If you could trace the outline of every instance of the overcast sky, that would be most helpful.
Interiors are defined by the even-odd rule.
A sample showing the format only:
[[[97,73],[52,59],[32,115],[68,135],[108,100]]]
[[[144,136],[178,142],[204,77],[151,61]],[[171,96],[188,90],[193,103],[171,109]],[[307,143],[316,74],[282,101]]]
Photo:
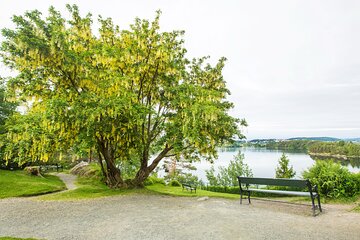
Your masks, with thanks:
[[[249,127],[243,131],[248,139],[259,138],[281,138],[306,136],[360,137],[360,1],[356,0],[339,1],[323,0],[244,1],[238,0],[197,1],[193,0],[181,1],[170,0],[156,1],[145,0],[113,1],[104,0],[100,1],[52,1],[0,0],[0,28],[12,27],[10,18],[14,14],[22,14],[27,10],[37,9],[45,14],[51,4],[68,16],[65,10],[65,3],[76,3],[83,14],[91,12],[96,20],[98,13],[105,17],[110,17],[122,28],[126,28],[136,17],[152,19],[157,9],[162,10],[161,25],[162,30],[185,30],[185,44],[190,58],[210,55],[213,62],[222,56],[229,58],[223,73],[232,94],[229,98],[235,105],[231,115],[248,120]],[[4,66],[0,66],[0,75],[5,77],[9,73]]]

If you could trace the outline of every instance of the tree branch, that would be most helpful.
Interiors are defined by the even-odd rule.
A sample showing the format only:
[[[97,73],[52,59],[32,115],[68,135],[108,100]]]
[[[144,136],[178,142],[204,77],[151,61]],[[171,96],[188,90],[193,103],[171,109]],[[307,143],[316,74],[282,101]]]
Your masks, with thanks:
[[[173,149],[173,147],[171,146],[166,145],[164,149],[159,154],[148,167],[147,169],[150,173],[151,172],[155,169],[158,164],[166,155],[169,151]]]

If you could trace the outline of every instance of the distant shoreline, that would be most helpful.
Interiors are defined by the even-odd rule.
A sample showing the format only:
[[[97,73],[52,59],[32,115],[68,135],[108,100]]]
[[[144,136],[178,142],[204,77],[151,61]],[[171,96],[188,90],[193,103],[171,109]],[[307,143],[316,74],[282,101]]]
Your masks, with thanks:
[[[330,158],[342,160],[349,160],[356,159],[360,159],[360,156],[351,156],[336,154],[324,153],[320,153],[308,152],[308,154],[312,157],[326,158]]]

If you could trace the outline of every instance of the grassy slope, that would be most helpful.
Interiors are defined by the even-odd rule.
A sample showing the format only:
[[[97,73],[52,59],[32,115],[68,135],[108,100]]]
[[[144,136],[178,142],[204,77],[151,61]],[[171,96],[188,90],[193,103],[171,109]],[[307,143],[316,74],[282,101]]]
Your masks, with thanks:
[[[208,196],[211,197],[221,197],[231,199],[238,199],[239,195],[236,194],[218,193],[201,190],[198,190],[197,193],[192,193],[189,191],[184,190],[184,192],[181,187],[174,187],[166,186],[162,184],[156,184],[149,186],[147,186],[143,189],[131,189],[127,190],[121,189],[110,189],[104,184],[100,182],[95,178],[79,178],[77,181],[78,188],[74,190],[62,192],[55,194],[47,195],[39,197],[42,200],[72,200],[85,199],[117,195],[134,194],[161,194],[177,196],[196,197]]]
[[[27,175],[24,171],[12,171],[0,170],[0,198],[14,197],[25,196],[37,195],[45,193],[57,191],[65,189],[65,185],[58,177],[49,175],[43,176],[45,177],[31,176]]]
[[[146,194],[150,192],[145,189],[134,189],[130,190],[118,189],[109,189],[106,185],[95,178],[84,178],[80,177],[77,181],[78,188],[70,191],[61,192],[59,193],[40,197],[41,200],[74,200],[94,198],[110,196],[117,195],[121,195],[135,193],[142,193]]]

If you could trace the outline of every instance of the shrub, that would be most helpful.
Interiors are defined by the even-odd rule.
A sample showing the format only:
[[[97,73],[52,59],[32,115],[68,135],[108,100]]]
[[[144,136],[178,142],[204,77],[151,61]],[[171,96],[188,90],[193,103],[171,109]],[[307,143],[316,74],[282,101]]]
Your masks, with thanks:
[[[165,179],[170,182],[173,180],[175,180],[179,182],[181,185],[181,183],[185,183],[198,186],[204,185],[202,181],[198,179],[198,177],[190,173],[184,173],[180,172],[180,173],[175,174],[171,176],[166,176]]]
[[[166,184],[163,178],[158,178],[157,175],[151,175],[153,176],[149,176],[144,182],[144,185],[147,186],[155,184],[159,184],[166,185]]]
[[[235,187],[219,186],[205,186],[200,189],[213,192],[229,193],[234,194],[239,194],[239,187]]]
[[[316,163],[306,171],[303,172],[303,176],[305,179],[309,179],[312,183],[317,185],[320,193],[326,197],[331,198],[347,197],[351,197],[359,192],[360,177],[356,174],[350,173],[348,169],[342,166],[338,163],[334,163],[333,161],[328,160],[324,161],[316,161]]]
[[[177,187],[182,185],[181,184],[179,181],[175,180],[171,180],[168,185],[173,187]]]

